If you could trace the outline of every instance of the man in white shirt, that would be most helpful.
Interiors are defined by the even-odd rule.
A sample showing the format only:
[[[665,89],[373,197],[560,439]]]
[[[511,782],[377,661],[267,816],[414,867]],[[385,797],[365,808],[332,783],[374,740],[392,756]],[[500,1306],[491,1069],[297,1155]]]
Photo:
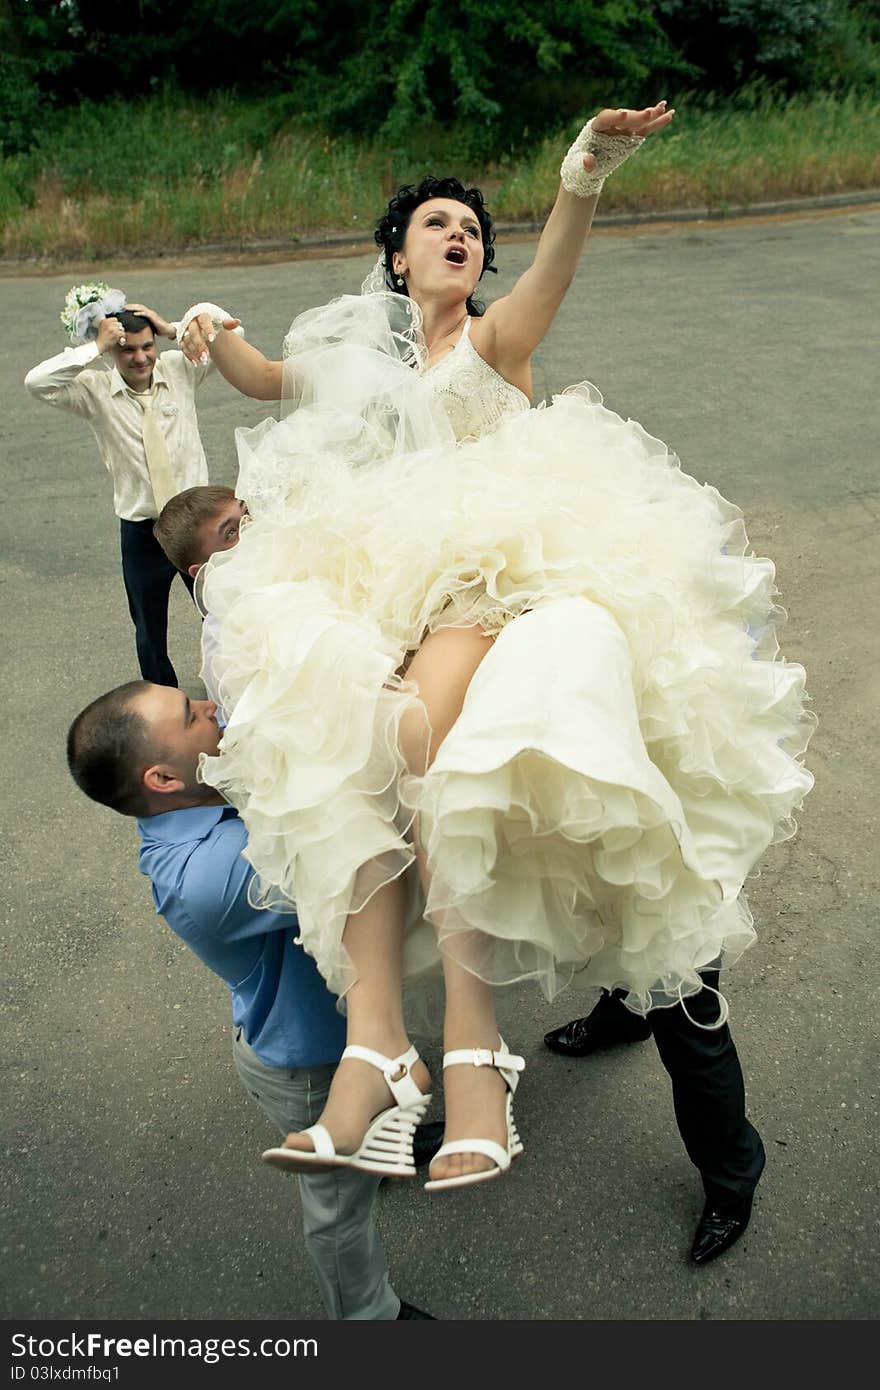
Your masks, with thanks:
[[[138,662],[144,680],[175,687],[178,681],[167,652],[167,616],[170,587],[176,573],[153,534],[153,524],[167,498],[188,487],[207,483],[207,466],[198,428],[194,395],[212,369],[212,363],[193,365],[178,350],[156,355],[156,336],[176,339],[176,326],[141,304],[131,304],[99,320],[95,340],[67,349],[30,370],[24,384],[36,398],[80,417],[92,427],[102,460],[113,481],[115,511],[120,520],[122,570],[131,617],[135,627]],[[192,593],[192,579],[184,573],[180,576]]]

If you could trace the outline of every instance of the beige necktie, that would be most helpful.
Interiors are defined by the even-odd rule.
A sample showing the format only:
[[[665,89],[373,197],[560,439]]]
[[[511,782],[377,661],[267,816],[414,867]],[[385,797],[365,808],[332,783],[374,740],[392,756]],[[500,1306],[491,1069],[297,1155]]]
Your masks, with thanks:
[[[156,412],[155,403],[152,397],[144,393],[135,396],[143,412],[143,441],[148,471],[153,492],[157,513],[161,513],[165,503],[179,491],[169,457],[166,442]]]

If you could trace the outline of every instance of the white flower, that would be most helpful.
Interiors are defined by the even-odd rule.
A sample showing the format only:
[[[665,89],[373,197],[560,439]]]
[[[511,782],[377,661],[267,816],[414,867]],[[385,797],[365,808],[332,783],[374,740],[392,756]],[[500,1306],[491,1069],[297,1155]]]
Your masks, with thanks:
[[[72,344],[78,345],[96,339],[99,322],[109,314],[118,312],[126,304],[126,296],[122,291],[110,288],[106,281],[74,286],[68,291],[60,318]]]

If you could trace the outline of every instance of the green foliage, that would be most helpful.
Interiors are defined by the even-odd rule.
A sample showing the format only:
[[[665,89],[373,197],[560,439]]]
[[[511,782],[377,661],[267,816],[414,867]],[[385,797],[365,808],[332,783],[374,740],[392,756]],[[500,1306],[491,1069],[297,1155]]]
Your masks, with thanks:
[[[638,95],[658,68],[689,75],[690,69],[678,59],[649,10],[640,0],[521,0],[463,0],[451,7],[447,0],[372,0],[357,7],[359,31],[336,73],[302,63],[300,76],[312,93],[319,116],[367,132],[380,132],[396,143],[404,138],[413,124],[425,122],[456,123],[471,128],[467,138],[473,148],[503,147],[531,128],[547,128],[591,105],[639,99]]]
[[[778,200],[880,186],[880,152],[876,137],[880,114],[879,102],[861,93],[802,95],[783,100],[766,86],[750,87],[741,101],[713,95],[699,107],[684,101],[672,126],[613,174],[604,187],[599,211],[689,208],[720,210]],[[492,191],[492,213],[509,220],[538,219],[546,214],[557,191],[560,138],[546,137],[531,152],[505,166],[501,185]]]
[[[0,154],[11,155],[28,148],[34,139],[44,114],[39,87],[35,81],[31,64],[6,50],[0,53]]]
[[[880,12],[875,0],[551,0],[186,0],[134,0],[0,0],[0,147],[7,154],[25,152],[52,127],[51,108],[118,98],[127,102],[172,90],[203,99],[230,90],[271,103],[273,130],[294,116],[318,129],[345,130],[386,139],[392,158],[418,129],[455,128],[461,155],[496,156],[601,104],[637,105],[687,89],[728,93],[759,82],[787,95],[803,90],[877,90],[880,83]]]
[[[186,99],[169,91],[157,96],[84,105],[80,112],[56,113],[52,134],[30,152],[0,161],[0,245],[5,256],[75,258],[78,265],[115,255],[168,255],[183,247],[219,242],[229,247],[275,240],[285,243],[326,231],[343,232],[354,241],[369,241],[374,221],[386,198],[400,183],[416,181],[426,172],[452,173],[483,188],[494,215],[503,221],[545,218],[557,192],[560,157],[572,135],[572,126],[524,142],[519,153],[491,161],[465,155],[469,121],[449,130],[438,125],[415,127],[398,149],[383,138],[324,132],[295,118],[285,120],[275,101],[248,102],[228,97]],[[607,181],[601,211],[715,207],[880,186],[880,151],[877,144],[880,104],[864,92],[781,98],[765,86],[753,86],[735,101],[719,95],[681,103],[675,122]]]
[[[44,0],[0,0],[0,153],[8,155],[27,149],[45,119],[47,107],[51,107],[55,98],[52,88],[72,66],[73,54],[67,43],[67,27],[61,5]]]
[[[846,0],[656,0],[657,17],[677,52],[700,72],[711,89],[728,93],[759,82],[787,93],[813,89],[847,89],[876,86],[880,77],[877,42],[880,37],[880,20],[876,6],[853,4]]]
[[[245,102],[224,91],[212,98],[189,101],[170,88],[151,96],[117,97],[101,102],[82,100],[75,113],[59,112],[48,123],[29,152],[28,161],[34,171],[54,166],[62,175],[66,189],[75,194],[96,186],[118,189],[138,186],[145,175],[172,186],[184,181],[214,181],[251,160],[263,149],[269,147],[289,118],[284,103],[272,98]]]
[[[709,205],[880,183],[876,136],[880,79],[880,9],[875,0],[413,0],[107,0],[0,0],[0,225],[10,254],[141,252],[203,240],[272,237],[370,225],[379,195],[430,170],[484,183],[502,217],[541,216],[552,200],[561,150],[585,114],[604,105],[640,105],[666,95],[682,108],[674,129],[610,183],[603,207]]]

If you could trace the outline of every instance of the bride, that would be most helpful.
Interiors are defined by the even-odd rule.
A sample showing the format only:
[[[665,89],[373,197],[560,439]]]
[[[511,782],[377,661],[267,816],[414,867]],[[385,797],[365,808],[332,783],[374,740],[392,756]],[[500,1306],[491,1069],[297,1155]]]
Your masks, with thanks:
[[[180,323],[179,339],[192,361],[211,355],[220,372],[245,395],[290,406],[284,418],[238,434],[241,492],[252,514],[237,547],[214,557],[204,575],[204,601],[222,628],[217,670],[230,720],[217,758],[205,758],[201,775],[238,807],[247,826],[258,902],[295,907],[302,941],[345,1006],[348,1043],[319,1123],[263,1156],[290,1169],[348,1165],[401,1176],[413,1175],[411,1132],[429,1103],[430,1076],[405,1034],[401,984],[443,966],[446,1141],[431,1165],[429,1190],[494,1178],[522,1151],[511,1102],[523,1064],[497,1034],[492,986],[534,977],[550,996],[569,982],[627,990],[631,1009],[673,1006],[702,987],[701,970],[733,961],[755,939],[742,882],[771,840],[792,832],[791,815],[813,780],[798,761],[811,732],[800,667],[780,660],[771,627],[774,566],[750,553],[738,509],[685,474],[662,443],[607,410],[586,382],[532,410],[530,357],[549,329],[577,267],[605,176],[675,115],[663,102],[642,110],[602,110],[580,133],[562,163],[560,190],[528,271],[482,314],[473,293],[494,258],[492,223],[478,190],[436,178],[399,191],[378,224],[379,264],[362,292],[300,315],[288,333],[283,361],[270,361],[236,335],[215,305],[195,305]]]

